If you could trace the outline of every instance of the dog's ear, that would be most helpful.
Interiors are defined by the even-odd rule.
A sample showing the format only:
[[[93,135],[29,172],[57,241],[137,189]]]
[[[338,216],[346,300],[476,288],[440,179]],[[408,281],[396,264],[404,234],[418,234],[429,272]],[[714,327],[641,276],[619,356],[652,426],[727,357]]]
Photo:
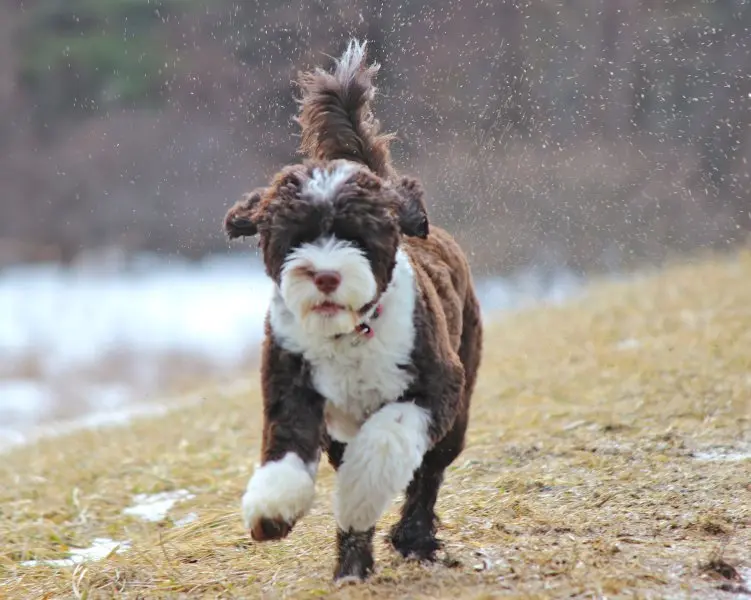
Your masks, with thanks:
[[[399,198],[397,205],[397,215],[402,234],[412,237],[426,238],[429,233],[429,223],[424,198],[424,190],[419,180],[409,177],[402,177],[395,188]]]
[[[229,210],[225,216],[224,221],[224,228],[225,232],[230,239],[247,236],[254,236],[258,231],[257,222],[258,224],[258,206],[265,191],[265,188],[258,188],[250,192],[245,194]]]

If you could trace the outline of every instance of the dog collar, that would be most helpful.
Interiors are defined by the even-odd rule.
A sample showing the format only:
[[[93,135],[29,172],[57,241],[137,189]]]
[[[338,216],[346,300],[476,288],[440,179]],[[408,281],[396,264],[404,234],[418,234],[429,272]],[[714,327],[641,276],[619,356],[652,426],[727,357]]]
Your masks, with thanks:
[[[374,309],[370,316],[363,320],[356,326],[351,334],[338,334],[334,336],[334,339],[340,339],[348,335],[354,334],[355,337],[353,343],[357,344],[363,341],[371,339],[374,337],[374,331],[369,322],[376,319],[382,314],[382,304],[376,304]],[[368,309],[366,306],[366,312]]]
[[[355,333],[367,339],[371,339],[374,335],[373,329],[368,321],[363,321],[355,327]],[[377,304],[373,312],[370,317],[369,321],[375,320],[379,317],[382,311],[382,304]]]

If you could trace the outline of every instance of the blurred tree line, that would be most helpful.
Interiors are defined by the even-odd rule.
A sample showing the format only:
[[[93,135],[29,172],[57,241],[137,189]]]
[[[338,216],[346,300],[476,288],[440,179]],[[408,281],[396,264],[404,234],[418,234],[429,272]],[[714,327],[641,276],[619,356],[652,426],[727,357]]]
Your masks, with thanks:
[[[4,16],[0,28],[0,180],[4,192],[0,216],[0,264],[26,260],[72,260],[82,252],[112,248],[174,252],[193,257],[228,248],[218,228],[226,205],[296,156],[293,81],[299,69],[327,63],[352,34],[369,39],[372,57],[383,63],[377,111],[386,128],[400,133],[395,152],[400,168],[424,178],[434,219],[450,227],[470,249],[477,266],[495,271],[532,263],[584,270],[618,268],[699,247],[723,247],[744,240],[751,223],[750,189],[751,5],[743,0],[519,0],[435,2],[428,0],[307,0],[302,2],[201,0],[0,0]]]
[[[164,81],[164,65],[166,54],[158,42],[153,30],[173,7],[174,2],[151,2],[144,0],[50,0],[31,4],[16,34],[19,56],[16,72],[17,81],[32,104],[34,125],[43,136],[47,123],[69,119],[80,119],[115,106],[157,106]]]

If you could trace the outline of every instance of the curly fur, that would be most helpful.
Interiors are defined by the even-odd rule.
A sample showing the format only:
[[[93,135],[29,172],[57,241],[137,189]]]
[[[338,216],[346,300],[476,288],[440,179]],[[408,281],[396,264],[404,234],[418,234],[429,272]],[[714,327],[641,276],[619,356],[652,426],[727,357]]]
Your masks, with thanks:
[[[379,134],[379,123],[372,114],[371,107],[376,91],[372,81],[381,67],[376,63],[366,66],[366,44],[352,40],[339,60],[333,73],[329,73],[320,69],[300,75],[300,82],[303,92],[300,115],[297,119],[302,128],[300,151],[311,158],[325,160],[346,159],[364,164],[379,177],[389,178],[393,175],[389,146],[394,135]]]
[[[365,45],[352,41],[331,73],[320,69],[303,75],[300,117],[304,162],[283,167],[269,184],[246,195],[227,212],[223,227],[230,238],[258,235],[267,274],[277,285],[267,318],[262,364],[262,389],[264,398],[262,466],[251,479],[243,506],[247,526],[257,541],[285,537],[308,508],[316,471],[299,466],[315,464],[322,449],[339,473],[335,502],[338,564],[334,575],[339,579],[364,578],[373,570],[372,538],[376,522],[392,497],[407,488],[401,518],[391,531],[390,542],[401,555],[431,560],[437,550],[435,505],[445,469],[462,451],[482,345],[482,324],[468,262],[460,247],[446,231],[429,223],[424,189],[416,178],[397,175],[390,159],[388,135],[382,135],[371,111],[378,65],[366,65]],[[283,464],[286,479],[267,493],[263,478],[282,471]],[[320,273],[334,274],[337,284],[329,290],[316,283]]]

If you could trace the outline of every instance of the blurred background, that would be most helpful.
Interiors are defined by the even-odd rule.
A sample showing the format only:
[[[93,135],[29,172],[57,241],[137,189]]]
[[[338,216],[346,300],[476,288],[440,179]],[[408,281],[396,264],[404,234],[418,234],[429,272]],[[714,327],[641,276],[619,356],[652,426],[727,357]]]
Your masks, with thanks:
[[[453,231],[470,254],[486,308],[502,308],[533,299],[564,297],[594,273],[616,275],[702,249],[726,249],[745,241],[751,224],[749,162],[751,158],[751,4],[746,0],[504,0],[435,2],[431,0],[263,1],[195,0],[0,0],[0,441],[20,441],[30,426],[65,418],[106,415],[216,380],[227,380],[251,369],[270,288],[251,243],[228,245],[219,227],[226,208],[244,191],[263,183],[282,165],[298,158],[293,81],[299,70],[330,63],[352,35],[370,40],[371,56],[383,64],[376,110],[386,130],[400,135],[392,150],[399,169],[421,177],[429,193],[431,219]]]

